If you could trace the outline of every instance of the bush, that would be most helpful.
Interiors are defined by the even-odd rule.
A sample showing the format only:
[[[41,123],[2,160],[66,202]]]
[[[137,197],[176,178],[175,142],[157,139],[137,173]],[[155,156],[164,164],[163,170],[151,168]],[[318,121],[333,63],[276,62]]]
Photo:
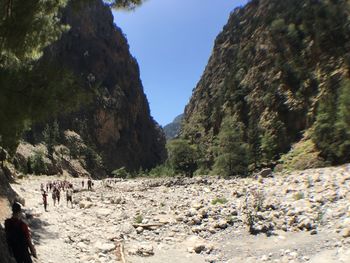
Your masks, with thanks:
[[[135,224],[141,224],[143,220],[143,216],[141,215],[137,215],[134,219]]]
[[[214,199],[211,201],[212,206],[213,205],[220,204],[224,204],[228,202],[228,201],[225,197],[221,198],[218,197]]]
[[[199,167],[194,173],[195,176],[203,176],[208,175],[210,174],[210,170],[208,168],[204,167]]]
[[[305,196],[303,192],[297,192],[294,196],[294,198],[296,201],[299,200],[304,199]]]
[[[160,165],[152,169],[152,170],[148,172],[148,176],[155,177],[171,176],[175,176],[176,174],[172,168],[165,164],[161,165]]]
[[[257,231],[254,226],[258,219],[258,212],[263,210],[263,206],[265,198],[265,196],[263,192],[258,190],[252,190],[250,191],[246,191],[245,195],[245,201],[243,209],[244,209],[245,218],[245,223],[248,227],[251,234],[256,234]]]
[[[118,178],[126,178],[130,176],[130,174],[126,169],[125,167],[122,167],[113,171],[112,172],[113,177]]]

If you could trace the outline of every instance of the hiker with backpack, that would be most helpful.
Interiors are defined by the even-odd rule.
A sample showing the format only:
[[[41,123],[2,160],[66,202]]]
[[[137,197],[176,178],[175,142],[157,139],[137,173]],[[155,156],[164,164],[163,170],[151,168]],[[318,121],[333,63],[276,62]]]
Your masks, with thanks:
[[[32,263],[31,254],[35,258],[37,258],[36,250],[32,242],[31,237],[29,230],[28,225],[21,220],[22,214],[22,209],[19,203],[15,202],[12,207],[12,211],[13,213],[11,218],[5,220],[5,227],[6,239],[11,253],[16,260],[17,263]],[[31,255],[29,252],[30,249]]]

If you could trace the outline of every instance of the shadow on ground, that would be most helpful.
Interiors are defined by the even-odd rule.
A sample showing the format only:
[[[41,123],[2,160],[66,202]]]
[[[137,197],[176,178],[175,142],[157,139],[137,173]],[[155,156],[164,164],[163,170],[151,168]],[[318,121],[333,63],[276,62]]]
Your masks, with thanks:
[[[56,239],[59,237],[59,233],[46,230],[49,228],[47,228],[50,224],[47,222],[42,220],[38,217],[33,215],[29,215],[28,222],[31,229],[33,239],[36,244],[40,244],[41,240],[52,239]]]

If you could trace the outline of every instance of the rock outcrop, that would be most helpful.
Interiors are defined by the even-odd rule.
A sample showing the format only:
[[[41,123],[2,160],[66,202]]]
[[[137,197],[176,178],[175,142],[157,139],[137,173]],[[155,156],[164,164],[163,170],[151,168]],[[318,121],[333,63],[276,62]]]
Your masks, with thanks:
[[[164,126],[163,129],[167,140],[175,138],[180,135],[181,123],[183,118],[183,114],[182,114],[178,116],[172,121],[172,122]]]
[[[71,72],[75,78],[80,78],[82,96],[80,110],[61,116],[55,116],[53,120],[57,120],[61,134],[66,130],[71,130],[78,133],[89,147],[102,157],[104,167],[108,173],[116,168],[125,167],[129,170],[148,169],[162,162],[165,156],[165,139],[161,129],[151,116],[147,99],[144,93],[140,78],[138,65],[135,59],[131,56],[126,38],[120,29],[114,24],[111,10],[100,0],[93,0],[82,3],[71,1],[63,13],[62,22],[70,26],[69,31],[63,34],[60,40],[48,47],[40,63],[55,63],[59,68]],[[42,141],[42,133],[46,124],[36,125],[28,136],[30,142],[37,143]]]
[[[349,53],[349,6],[347,1],[253,0],[244,7],[237,8],[231,15],[227,24],[217,38],[207,66],[185,110],[184,124],[182,128],[182,136],[197,144],[205,144],[209,150],[214,144],[215,139],[222,129],[224,121],[230,121],[230,126],[243,127],[243,143],[247,143],[249,147],[250,165],[263,166],[278,159],[281,154],[287,152],[293,143],[298,142],[303,136],[303,132],[314,125],[320,100],[325,100],[326,94],[337,94],[342,81],[349,79],[348,57]],[[211,153],[206,153],[210,162]]]

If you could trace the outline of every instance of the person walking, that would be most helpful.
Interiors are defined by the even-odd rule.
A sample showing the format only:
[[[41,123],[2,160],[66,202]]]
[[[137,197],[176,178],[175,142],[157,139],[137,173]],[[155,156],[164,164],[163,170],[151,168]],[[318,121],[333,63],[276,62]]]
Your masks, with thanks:
[[[89,178],[87,183],[88,185],[88,190],[92,190],[92,182],[91,178]]]
[[[47,197],[48,195],[46,191],[44,190],[42,194],[43,201],[45,212],[47,212],[47,203],[48,205],[47,201]]]
[[[58,188],[56,188],[56,193],[57,203],[59,206],[60,200],[60,189]]]
[[[15,202],[12,206],[12,213],[13,213],[11,218],[5,220],[5,228],[6,238],[10,251],[15,259],[17,263],[32,263],[31,254],[35,258],[37,258],[36,250],[32,242],[30,232],[27,224],[23,222],[21,218],[22,214],[22,209],[19,203]]]
[[[56,199],[57,199],[55,187],[52,192],[52,197],[54,205],[55,207],[56,203]]]
[[[67,206],[67,208],[70,201],[71,204],[71,208],[73,208],[72,195],[73,197],[73,186],[74,185],[70,184],[68,190],[67,188],[66,193]]]

